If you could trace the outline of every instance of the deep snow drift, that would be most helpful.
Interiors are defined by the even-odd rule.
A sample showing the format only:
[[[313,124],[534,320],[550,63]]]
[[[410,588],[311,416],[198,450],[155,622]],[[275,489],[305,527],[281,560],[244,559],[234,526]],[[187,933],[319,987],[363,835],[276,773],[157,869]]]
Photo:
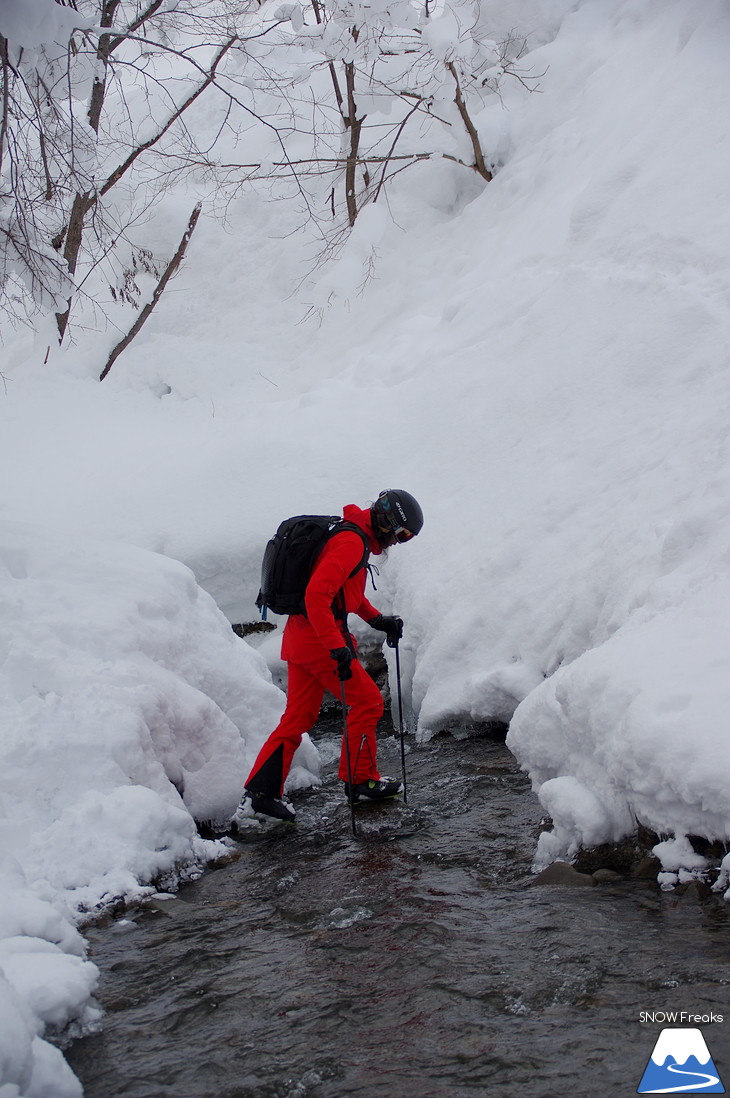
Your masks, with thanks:
[[[35,527],[0,521],[0,656],[0,694],[3,714],[0,816],[2,895],[0,902],[0,1060],[3,1076],[32,1098],[79,1091],[57,1051],[40,1037],[45,1027],[87,1029],[98,1022],[98,1012],[88,1001],[97,979],[95,966],[83,960],[83,940],[73,926],[116,903],[141,899],[200,872],[205,863],[228,852],[221,842],[199,839],[194,820],[227,821],[238,802],[243,777],[263,739],[283,709],[283,694],[273,684],[263,659],[234,635],[224,617],[184,565],[144,550],[112,543],[70,542]],[[317,778],[318,756],[306,740],[292,774],[292,785],[309,784]]]
[[[427,523],[417,542],[393,550],[372,600],[406,619],[402,658],[409,704],[422,737],[459,719],[512,719],[508,744],[526,768],[555,827],[541,839],[535,865],[629,833],[638,820],[663,834],[664,883],[702,868],[685,835],[730,836],[728,631],[730,474],[727,382],[730,220],[725,191],[730,155],[730,72],[726,63],[730,15],[722,0],[692,6],[676,0],[513,4],[537,46],[524,60],[541,78],[538,94],[513,83],[479,115],[480,131],[501,162],[493,183],[480,189],[454,165],[423,165],[404,176],[389,208],[366,209],[341,257],[304,281],[309,245],[290,235],[296,215],[252,196],[232,210],[230,234],[208,221],[199,228],[184,269],[143,332],[100,387],[94,379],[113,338],[107,334],[44,359],[50,336],[10,335],[6,341],[0,453],[6,471],[3,499],[3,729],[2,825],[17,901],[3,932],[71,966],[57,980],[66,1017],[83,1016],[93,977],[66,915],[78,897],[91,908],[109,889],[131,893],[160,871],[205,859],[190,818],[232,805],[242,769],[281,708],[260,652],[276,660],[272,641],[257,653],[232,637],[223,617],[173,558],[186,563],[232,621],[253,619],[261,549],[282,516],[372,500],[383,486],[405,487],[422,502]],[[8,994],[28,1004],[26,1043],[0,1036],[1,1077],[28,1095],[74,1094],[72,1079],[44,1091],[28,1081],[32,1037],[45,1023],[12,945]]]

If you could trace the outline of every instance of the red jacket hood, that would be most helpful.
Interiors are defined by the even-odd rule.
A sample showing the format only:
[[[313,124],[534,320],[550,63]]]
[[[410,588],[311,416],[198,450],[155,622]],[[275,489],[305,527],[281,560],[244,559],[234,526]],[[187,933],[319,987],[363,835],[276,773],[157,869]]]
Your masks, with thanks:
[[[359,527],[367,534],[370,545],[370,551],[374,554],[378,554],[382,553],[382,547],[376,537],[372,527],[371,514],[369,509],[364,509],[352,504],[344,505],[343,512],[343,517],[345,521],[355,524]]]

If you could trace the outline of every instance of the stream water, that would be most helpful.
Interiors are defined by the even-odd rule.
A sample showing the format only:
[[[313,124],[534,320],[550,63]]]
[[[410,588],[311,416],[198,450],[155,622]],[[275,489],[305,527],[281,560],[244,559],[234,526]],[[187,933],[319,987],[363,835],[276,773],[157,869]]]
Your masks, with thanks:
[[[677,1018],[677,1024],[699,1026],[725,1085],[730,1086],[729,908],[718,897],[661,892],[653,881],[624,880],[580,888],[534,886],[531,866],[541,809],[505,744],[483,736],[442,736],[407,751],[409,802],[358,808],[356,839],[335,771],[337,732],[324,725],[317,739],[327,763],[322,787],[296,795],[297,829],[237,846],[233,860],[181,889],[175,896],[88,931],[92,958],[102,971],[100,1001],[106,1012],[102,1033],[77,1041],[66,1053],[89,1098],[375,1098],[456,1098],[479,1095],[522,1098],[635,1094],[657,1037],[671,1022],[655,1012],[682,1012],[708,1021]],[[382,772],[400,774],[399,746],[392,737],[380,740],[379,757]]]

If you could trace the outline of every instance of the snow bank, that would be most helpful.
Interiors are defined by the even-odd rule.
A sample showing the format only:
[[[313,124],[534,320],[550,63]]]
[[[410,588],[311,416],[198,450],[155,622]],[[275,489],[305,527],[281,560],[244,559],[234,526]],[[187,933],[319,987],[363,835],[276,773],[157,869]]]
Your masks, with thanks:
[[[611,638],[559,670],[527,697],[515,714],[507,742],[518,757],[529,760],[530,772],[547,812],[556,819],[554,831],[539,840],[538,863],[572,855],[579,847],[619,838],[632,831],[637,820],[663,835],[700,835],[709,839],[730,836],[730,804],[726,787],[730,761],[726,716],[730,702],[730,685],[726,655],[730,638],[730,583],[724,578],[713,582],[694,575],[699,588],[667,600],[669,583],[658,581],[648,590],[646,603],[635,611]],[[656,848],[668,870],[678,868],[670,863],[669,847]],[[695,858],[685,859],[684,866],[699,864]]]
[[[247,766],[281,711],[283,695],[271,682],[262,658],[240,640],[185,566],[155,554],[123,546],[72,542],[33,527],[4,521],[0,522],[0,699],[3,715],[0,737],[0,878],[0,1095],[23,1093],[28,1098],[70,1098],[81,1091],[59,1053],[42,1039],[45,1028],[87,1030],[100,1016],[90,999],[98,977],[95,966],[84,960],[84,942],[74,926],[112,903],[138,900],[155,892],[155,882],[173,884],[225,850],[222,843],[199,839],[194,819],[226,820],[235,808]]]
[[[60,1051],[41,1037],[47,1024],[56,1027],[74,1026],[81,1033],[97,1025],[100,1013],[90,1000],[99,976],[96,967],[84,959],[85,943],[60,904],[41,897],[36,888],[30,887],[20,864],[4,852],[0,857],[1,894],[0,898],[0,1095],[4,1098],[80,1098],[82,1089]]]
[[[391,553],[372,600],[406,619],[402,656],[406,707],[424,737],[463,718],[512,720],[509,741],[556,824],[537,852],[542,861],[627,834],[637,818],[668,837],[658,848],[669,875],[699,869],[685,834],[730,838],[730,788],[723,725],[727,715],[728,521],[730,494],[727,376],[730,222],[724,182],[730,160],[730,74],[726,53],[730,13],[721,0],[688,6],[683,0],[552,0],[508,6],[488,4],[505,24],[514,9],[540,46],[520,62],[540,79],[539,95],[506,80],[476,120],[499,168],[488,187],[452,164],[423,164],[402,175],[390,196],[393,227],[371,212],[331,267],[315,264],[296,209],[248,196],[230,208],[230,233],[201,219],[184,270],[103,386],[96,385],[102,340],[54,352],[43,369],[48,338],[32,349],[20,340],[9,350],[0,461],[18,472],[4,487],[5,514],[24,521],[40,517],[76,544],[97,536],[111,539],[144,593],[143,560],[120,546],[130,542],[186,561],[234,621],[253,618],[261,550],[283,516],[371,501],[384,486],[403,486],[424,505],[424,533]],[[208,815],[231,800],[217,747],[258,722],[236,716],[237,705],[260,707],[270,729],[279,701],[250,656],[231,648],[209,606],[196,644],[181,623],[203,612],[188,572],[159,560],[153,572],[166,592],[113,601],[105,630],[92,624],[109,595],[106,582],[61,614],[63,587],[81,588],[67,551],[53,586],[52,627],[26,648],[8,693],[22,753],[32,758],[36,736],[61,770],[63,790],[43,780],[39,801],[16,806],[28,782],[5,794],[9,833],[23,847],[12,820],[55,815],[40,846],[24,845],[28,879],[56,874],[51,888],[86,902],[133,886],[125,873],[162,871],[194,843],[189,813]],[[67,837],[96,820],[107,832],[113,857],[81,859]],[[162,853],[127,822],[136,812],[154,817]],[[72,759],[94,765],[94,782],[76,781]],[[301,320],[325,300],[336,302],[313,324]],[[98,749],[100,725],[113,737],[113,750]]]
[[[80,14],[72,8],[60,6],[52,0],[0,0],[0,34],[9,40],[12,50],[23,49],[34,49],[44,44],[56,44],[66,42],[75,29],[89,28],[94,25],[91,19]]]

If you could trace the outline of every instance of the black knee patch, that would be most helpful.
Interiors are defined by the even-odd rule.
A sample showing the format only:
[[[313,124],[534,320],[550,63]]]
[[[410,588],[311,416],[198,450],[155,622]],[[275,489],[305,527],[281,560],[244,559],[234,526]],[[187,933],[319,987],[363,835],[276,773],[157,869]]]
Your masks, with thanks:
[[[246,784],[246,788],[250,793],[275,799],[280,797],[283,778],[283,744],[280,744],[264,762]]]

